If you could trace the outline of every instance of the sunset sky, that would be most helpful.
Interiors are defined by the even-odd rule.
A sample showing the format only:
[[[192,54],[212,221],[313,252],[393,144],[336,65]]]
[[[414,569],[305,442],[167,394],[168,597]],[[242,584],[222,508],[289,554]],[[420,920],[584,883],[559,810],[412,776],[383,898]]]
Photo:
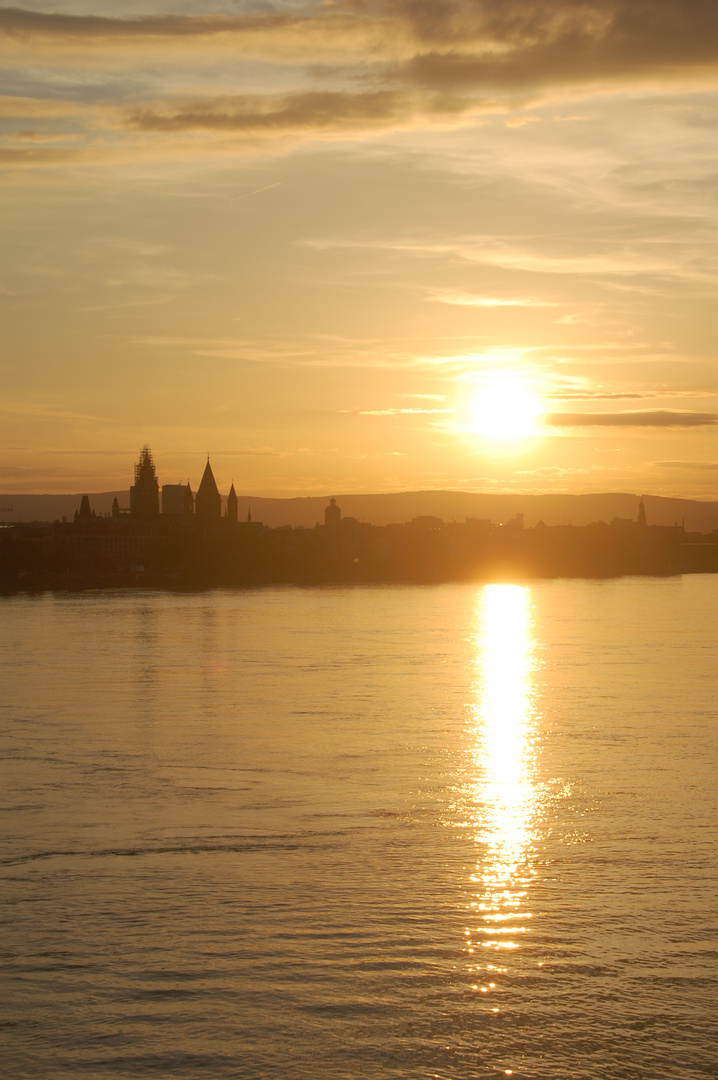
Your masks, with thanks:
[[[0,233],[1,492],[102,491],[129,486],[141,445],[151,444],[161,482],[199,481],[208,451],[221,490],[279,495],[445,488],[481,491],[626,491],[718,499],[715,230],[718,7],[714,0],[351,0],[313,4],[182,0],[58,0],[0,9]]]

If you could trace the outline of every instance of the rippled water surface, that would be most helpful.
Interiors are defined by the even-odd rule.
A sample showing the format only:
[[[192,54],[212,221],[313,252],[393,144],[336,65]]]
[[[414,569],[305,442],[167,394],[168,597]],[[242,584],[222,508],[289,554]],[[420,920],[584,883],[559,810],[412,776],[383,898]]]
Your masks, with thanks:
[[[7,598],[1,601],[0,1073],[8,1077],[386,1078],[621,1078],[683,1080],[716,1075],[715,820],[718,575],[677,578],[512,585],[220,591],[196,595],[119,593]]]

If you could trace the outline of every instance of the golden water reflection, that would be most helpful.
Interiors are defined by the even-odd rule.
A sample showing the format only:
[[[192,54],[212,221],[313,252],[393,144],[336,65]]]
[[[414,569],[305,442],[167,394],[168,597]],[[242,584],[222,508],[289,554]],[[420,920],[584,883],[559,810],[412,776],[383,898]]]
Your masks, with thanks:
[[[530,929],[529,890],[532,877],[532,848],[536,824],[537,796],[534,779],[536,740],[533,676],[535,664],[535,648],[532,634],[531,589],[519,585],[489,584],[479,592],[476,619],[476,675],[471,728],[472,777],[468,786],[471,822],[479,849],[479,858],[473,875],[469,922],[465,934],[470,970],[500,971],[501,956],[520,947]],[[499,953],[491,965],[484,950]],[[482,991],[494,988],[490,982]]]

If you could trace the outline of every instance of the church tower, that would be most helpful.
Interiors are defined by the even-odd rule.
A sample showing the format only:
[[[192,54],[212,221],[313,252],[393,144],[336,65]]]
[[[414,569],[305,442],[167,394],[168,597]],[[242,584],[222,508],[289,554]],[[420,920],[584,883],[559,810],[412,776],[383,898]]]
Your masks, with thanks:
[[[88,495],[84,494],[81,498],[81,502],[79,510],[75,511],[74,520],[75,525],[86,527],[90,526],[96,520],[96,514],[91,509]]]
[[[238,524],[238,501],[233,482],[232,484],[227,499],[227,506],[226,515],[229,522],[233,524]]]
[[[339,525],[341,518],[341,511],[336,503],[336,499],[332,497],[329,504],[325,509],[324,515],[325,519],[325,526],[331,528],[335,528]]]
[[[149,446],[145,445],[141,450],[139,462],[134,466],[134,475],[135,483],[130,489],[130,511],[132,516],[144,520],[152,519],[159,516],[159,487],[152,456]]]
[[[647,522],[646,517],[645,507],[642,497],[639,503],[637,523],[639,527],[646,527]]]
[[[221,499],[208,457],[207,462],[201,482],[195,498],[195,519],[202,522],[209,523],[221,520]]]

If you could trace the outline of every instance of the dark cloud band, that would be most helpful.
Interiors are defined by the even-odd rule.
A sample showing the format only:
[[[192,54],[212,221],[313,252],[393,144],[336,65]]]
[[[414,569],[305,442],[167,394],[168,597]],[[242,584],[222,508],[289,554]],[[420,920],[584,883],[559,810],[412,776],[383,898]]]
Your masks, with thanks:
[[[303,93],[276,98],[271,96],[227,99],[216,99],[211,102],[198,102],[170,111],[147,109],[136,110],[130,117],[129,126],[142,131],[157,131],[208,130],[247,133],[262,131],[320,129],[340,123],[346,125],[392,121],[405,112],[405,103],[401,94],[382,92],[353,94],[327,91]]]
[[[688,427],[714,426],[718,423],[718,414],[677,410],[634,410],[625,412],[607,413],[552,413],[546,415],[545,420],[548,425],[555,427]]]
[[[307,4],[290,12],[258,12],[241,15],[162,15],[130,19],[25,11],[15,8],[0,8],[0,36],[25,41],[77,41],[105,43],[139,40],[172,41],[220,37],[242,39],[259,33],[280,44],[285,33],[305,35],[306,59],[312,64],[312,42],[330,43],[339,56],[346,49],[348,66],[356,65],[356,43],[381,43],[384,64],[371,48],[372,78],[383,84],[397,81],[444,91],[484,88],[522,89],[652,72],[670,76],[683,68],[707,67],[718,57],[718,4],[713,0],[516,0],[407,0],[341,0],[335,4]]]
[[[126,19],[101,16],[82,16],[28,11],[12,8],[0,8],[0,35],[22,38],[40,38],[97,40],[131,38],[188,38],[242,32],[253,29],[278,28],[303,22],[301,17],[285,15],[207,16],[187,16],[171,15]]]

